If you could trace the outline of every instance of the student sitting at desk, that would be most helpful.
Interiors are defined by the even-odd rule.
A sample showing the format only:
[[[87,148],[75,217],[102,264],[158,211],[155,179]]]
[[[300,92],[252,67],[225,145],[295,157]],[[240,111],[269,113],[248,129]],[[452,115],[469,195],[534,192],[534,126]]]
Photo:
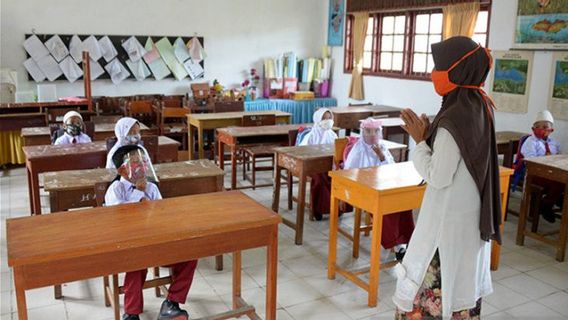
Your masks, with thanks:
[[[314,113],[313,117],[314,125],[304,136],[301,131],[298,136],[298,145],[302,146],[306,145],[329,144],[333,144],[338,135],[332,130],[333,126],[333,116],[330,110],[326,108],[320,108]],[[313,214],[316,220],[321,221],[323,214],[329,214],[330,210],[331,178],[325,173],[311,176],[310,195]]]
[[[64,133],[54,141],[54,145],[72,144],[81,143],[91,143],[91,138],[87,134],[83,133],[84,127],[83,120],[81,114],[76,111],[68,111],[64,116],[63,121],[63,125]]]
[[[140,124],[136,119],[128,117],[122,117],[116,124],[114,129],[117,140],[115,144],[108,153],[107,158],[106,168],[109,169],[115,168],[112,158],[117,149],[122,146],[129,145],[140,145],[141,148],[147,156],[148,154],[146,150],[141,144]]]
[[[360,125],[362,136],[353,146],[350,150],[346,148],[345,152],[348,156],[344,156],[345,160],[344,169],[372,167],[395,163],[394,159],[388,149],[381,140],[382,136],[382,129],[380,120],[369,118],[362,121]],[[382,237],[381,241],[382,247],[388,250],[381,250],[381,261],[387,261],[389,253],[388,249],[393,249],[396,255],[397,260],[401,261],[404,256],[406,250],[406,246],[409,241],[414,229],[414,223],[411,210],[394,214],[387,215],[383,217]]]
[[[527,137],[522,144],[520,152],[523,158],[531,158],[559,154],[560,152],[560,146],[558,142],[550,136],[554,130],[553,128],[554,120],[552,115],[547,109],[538,113],[532,128],[533,134]],[[553,209],[554,205],[562,206],[561,202],[563,198],[562,193],[564,190],[564,185],[560,183],[541,178],[533,180],[532,182],[542,187],[544,196],[541,201],[540,211],[544,219],[552,223],[555,222],[555,215]]]
[[[130,203],[154,200],[158,200],[162,198],[158,187],[146,178],[149,173],[155,180],[154,170],[150,170],[152,166],[148,160],[142,147],[135,144],[118,147],[111,158],[119,174],[109,187],[105,195],[105,205],[109,206]],[[167,299],[163,303],[157,320],[166,320],[170,319],[183,320],[188,319],[188,312],[179,308],[179,303],[185,303],[189,289],[192,283],[197,264],[196,259],[171,265],[172,282],[168,289]],[[139,314],[143,312],[143,295],[142,290],[146,277],[147,269],[126,273],[124,281],[124,311],[123,320],[139,320]]]

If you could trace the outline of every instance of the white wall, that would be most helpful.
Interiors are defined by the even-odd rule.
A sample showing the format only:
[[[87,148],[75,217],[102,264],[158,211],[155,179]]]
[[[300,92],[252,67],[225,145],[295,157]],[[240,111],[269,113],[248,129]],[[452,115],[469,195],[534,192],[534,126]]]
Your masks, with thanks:
[[[403,107],[409,107],[421,113],[434,114],[440,109],[441,99],[435,92],[430,81],[410,80],[404,80],[381,77],[364,76],[365,101]],[[552,69],[552,52],[535,51],[532,79],[530,85],[529,106],[527,114],[516,114],[500,112],[496,112],[496,130],[511,130],[529,132],[536,113],[546,108]],[[493,0],[490,25],[489,48],[495,50],[508,50],[512,47],[516,15],[516,0]],[[348,92],[351,75],[343,73],[343,60],[344,54],[343,47],[334,47],[331,52],[335,62],[333,74],[332,94],[338,99],[339,105],[346,105],[350,102],[355,102],[348,98]],[[568,151],[568,121],[556,119],[554,137],[560,141],[564,152]]]
[[[22,64],[25,59],[25,52],[22,45],[25,33],[30,33],[33,27],[38,34],[158,35],[175,36],[191,36],[195,33],[205,38],[205,48],[208,56],[205,62],[205,79],[211,81],[216,78],[224,85],[239,85],[246,77],[249,69],[255,67],[262,71],[262,60],[267,57],[274,56],[287,51],[294,51],[301,57],[319,55],[326,39],[327,0],[101,0],[1,0],[1,19],[0,67],[18,70],[19,90],[35,90],[35,82],[29,82]],[[182,81],[170,79],[156,81],[152,79],[139,82],[129,79],[116,86],[109,80],[95,80],[92,85],[93,95],[115,96],[148,93],[178,94],[189,91],[189,77]],[[84,95],[81,80],[71,85],[68,81],[56,81],[58,96]]]

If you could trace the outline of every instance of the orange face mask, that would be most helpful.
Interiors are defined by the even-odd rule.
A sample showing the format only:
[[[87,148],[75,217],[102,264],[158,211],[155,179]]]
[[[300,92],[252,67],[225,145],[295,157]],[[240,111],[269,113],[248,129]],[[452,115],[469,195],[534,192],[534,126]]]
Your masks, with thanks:
[[[450,71],[452,70],[464,60],[468,57],[473,54],[478,50],[482,48],[479,44],[476,48],[467,53],[446,70],[433,70],[431,74],[432,81],[436,91],[440,96],[444,96],[459,87],[469,88],[476,89],[480,89],[484,85],[483,83],[478,86],[470,85],[459,85],[454,83],[450,80],[449,75]],[[492,58],[487,49],[483,48],[488,57],[490,61],[490,69],[492,66]]]

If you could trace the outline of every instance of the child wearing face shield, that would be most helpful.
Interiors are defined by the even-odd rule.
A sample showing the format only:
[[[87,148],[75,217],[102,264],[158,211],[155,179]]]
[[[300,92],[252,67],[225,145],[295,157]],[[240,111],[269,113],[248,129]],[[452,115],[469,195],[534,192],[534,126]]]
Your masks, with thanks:
[[[395,160],[382,140],[382,128],[380,120],[369,118],[361,121],[360,127],[362,136],[353,146],[346,158],[344,165],[344,169],[349,169],[371,167],[395,163]],[[383,216],[382,238],[381,241],[382,247],[387,250],[381,250],[381,261],[387,261],[390,248],[395,252],[397,260],[402,260],[406,251],[406,247],[414,229],[414,223],[411,210]]]
[[[528,137],[521,146],[521,153],[524,158],[529,158],[540,157],[550,155],[560,154],[560,146],[558,142],[550,136],[554,130],[553,128],[554,120],[553,116],[547,109],[538,113],[532,128],[533,134]],[[533,183],[537,184],[543,187],[543,195],[540,208],[540,212],[545,220],[554,223],[556,218],[553,209],[554,205],[558,205],[562,208],[562,194],[564,190],[564,185],[560,183],[541,178],[534,179]]]
[[[69,111],[64,115],[63,122],[63,128],[65,131],[63,135],[56,139],[54,145],[76,144],[89,143],[91,142],[91,138],[87,134],[83,133],[84,127],[83,120],[81,114],[76,111]]]
[[[159,189],[151,180],[157,181],[151,164],[141,146],[134,144],[119,147],[114,153],[112,159],[119,175],[109,187],[105,195],[105,205],[108,206],[162,199]],[[179,307],[179,303],[185,303],[194,275],[198,260],[191,260],[170,265],[172,278],[172,282],[168,290],[168,296],[162,304],[157,320],[184,320],[188,319],[188,313]],[[124,307],[125,313],[121,319],[126,320],[140,320],[139,315],[143,310],[143,295],[142,291],[148,269],[126,272],[124,283]]]
[[[143,151],[147,154],[146,150],[141,144],[140,124],[136,119],[128,117],[124,117],[119,120],[116,124],[114,130],[117,141],[113,147],[112,147],[107,156],[106,168],[110,169],[115,168],[115,166],[112,160],[113,155],[116,151],[116,150],[122,146],[129,145],[139,145]]]

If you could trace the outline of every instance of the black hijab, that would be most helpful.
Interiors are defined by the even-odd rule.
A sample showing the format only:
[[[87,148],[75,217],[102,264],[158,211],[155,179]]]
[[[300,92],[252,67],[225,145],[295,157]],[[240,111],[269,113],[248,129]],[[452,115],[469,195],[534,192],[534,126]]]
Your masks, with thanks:
[[[481,198],[480,223],[479,227],[481,239],[488,241],[493,239],[501,243],[500,225],[501,221],[501,210],[499,176],[499,171],[493,113],[492,106],[488,106],[489,99],[485,97],[480,90],[469,88],[458,87],[443,97],[442,106],[432,123],[426,140],[429,146],[433,147],[437,128],[445,128],[452,135],[458,146],[467,168],[476,183]],[[452,69],[449,74],[449,80],[458,85],[479,86],[484,83],[491,66],[491,62],[484,49],[480,48]],[[466,37],[458,36],[432,45],[432,52],[436,70],[448,70],[450,66],[466,54],[476,48],[478,44]]]

